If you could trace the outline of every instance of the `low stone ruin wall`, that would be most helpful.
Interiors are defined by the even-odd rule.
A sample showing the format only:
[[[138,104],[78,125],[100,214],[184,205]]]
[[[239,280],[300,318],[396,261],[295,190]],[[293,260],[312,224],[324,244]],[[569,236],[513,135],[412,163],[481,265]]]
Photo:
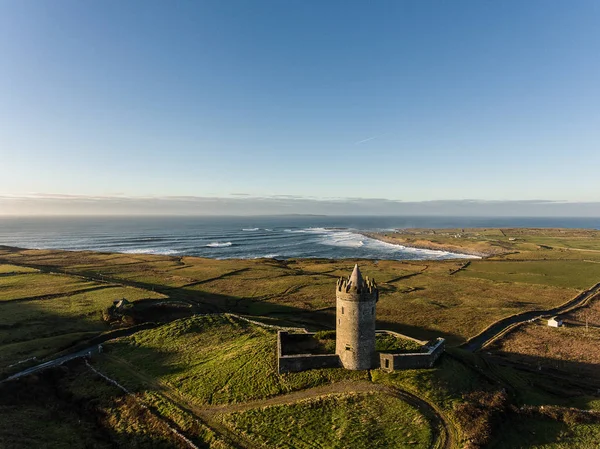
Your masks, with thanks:
[[[338,354],[327,354],[315,355],[307,354],[305,355],[301,355],[283,356],[278,358],[278,370],[279,374],[290,372],[299,372],[312,369],[331,368],[341,368],[341,363]]]
[[[314,337],[315,333],[290,333],[286,331],[279,331],[277,341],[278,370],[279,374],[290,372],[299,372],[312,369],[333,368],[341,368],[342,364],[337,354],[323,354],[297,353],[304,346],[308,352],[310,348],[309,340]],[[445,349],[445,339],[439,338],[432,343],[425,346],[427,352],[417,353],[403,353],[399,354],[387,353],[375,353],[374,367],[379,367],[385,371],[391,372],[397,370],[431,368]]]
[[[315,333],[291,333],[283,331],[278,333],[278,345],[280,349],[281,356],[298,355],[315,354],[316,352],[317,341],[315,339]]]
[[[445,350],[445,339],[439,337],[432,346],[428,346],[428,351],[423,353],[406,353],[400,354],[380,353],[380,369],[390,372],[396,370],[431,368],[439,357]]]
[[[298,372],[312,369],[331,368],[338,368],[342,366],[338,354],[291,354],[289,349],[291,345],[296,349],[310,338],[311,340],[315,334],[313,333],[297,334],[293,334],[283,331],[279,331],[277,340],[278,356],[278,370],[279,374],[290,372]]]

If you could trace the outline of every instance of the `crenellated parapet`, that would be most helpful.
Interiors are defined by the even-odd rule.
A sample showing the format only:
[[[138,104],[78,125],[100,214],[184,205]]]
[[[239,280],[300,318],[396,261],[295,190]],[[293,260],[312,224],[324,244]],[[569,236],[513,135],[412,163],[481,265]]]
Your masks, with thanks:
[[[375,280],[368,277],[363,278],[357,265],[356,265],[351,275],[347,278],[339,278],[337,282],[336,294],[337,298],[349,301],[365,301],[370,302],[378,300],[378,289]]]
[[[360,294],[364,291],[372,294],[377,291],[377,286],[375,280],[368,277],[362,281],[362,284],[355,284],[352,280],[341,277],[337,282],[337,291],[340,292],[351,293],[349,292],[354,291]]]

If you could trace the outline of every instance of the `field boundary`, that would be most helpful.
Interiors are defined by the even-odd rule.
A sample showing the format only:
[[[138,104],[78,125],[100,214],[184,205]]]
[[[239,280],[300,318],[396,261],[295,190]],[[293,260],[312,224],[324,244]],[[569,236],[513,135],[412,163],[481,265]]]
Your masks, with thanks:
[[[115,380],[109,377],[98,370],[92,366],[85,357],[85,363],[88,368],[97,375],[103,379],[121,390],[132,398],[141,407],[147,410],[156,416],[156,414],[152,412],[152,410],[131,392],[125,387],[120,384]],[[176,429],[162,419],[162,420],[169,430],[186,443],[190,447],[193,449],[201,449],[192,442],[192,441]]]

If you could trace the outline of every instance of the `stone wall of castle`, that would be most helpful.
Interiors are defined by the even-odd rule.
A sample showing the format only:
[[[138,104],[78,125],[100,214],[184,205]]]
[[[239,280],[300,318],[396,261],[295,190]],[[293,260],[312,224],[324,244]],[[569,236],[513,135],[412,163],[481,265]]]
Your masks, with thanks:
[[[338,368],[342,367],[338,354],[290,354],[289,348],[292,344],[296,348],[308,338],[314,338],[315,333],[291,334],[285,331],[279,331],[277,338],[278,358],[278,373],[281,374],[289,372],[298,372],[312,369],[331,368]]]
[[[407,353],[399,354],[381,353],[379,354],[380,362],[380,368],[390,372],[395,370],[431,368],[444,351],[445,349],[445,339],[439,337],[434,343],[434,344],[428,347],[428,351],[423,353]]]
[[[342,296],[337,298],[336,307],[336,352],[340,358],[343,366],[347,369],[356,370],[361,370],[373,368],[373,355],[375,351],[375,324],[376,308],[375,301],[365,301],[347,300]]]
[[[344,368],[354,370],[361,370],[373,368],[377,363],[375,352],[376,305],[378,299],[378,291],[374,281],[368,279],[364,280],[357,265],[349,279],[338,279],[336,291],[336,351]]]

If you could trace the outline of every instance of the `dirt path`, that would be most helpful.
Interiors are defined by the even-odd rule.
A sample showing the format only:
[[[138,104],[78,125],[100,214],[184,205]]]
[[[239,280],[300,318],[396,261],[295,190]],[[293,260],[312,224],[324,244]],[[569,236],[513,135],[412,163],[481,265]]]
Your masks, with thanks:
[[[200,421],[220,434],[231,444],[236,447],[253,449],[255,445],[224,425],[220,419],[220,415],[229,413],[246,411],[262,407],[292,404],[300,401],[334,394],[379,392],[393,396],[406,402],[421,412],[429,420],[432,430],[432,440],[429,448],[436,449],[450,449],[454,448],[453,427],[438,409],[427,401],[407,391],[367,381],[343,381],[293,392],[265,399],[248,401],[243,403],[212,405],[199,405],[192,402],[176,389],[143,373],[127,361],[108,354],[103,355],[126,369],[131,376],[135,377],[175,404],[183,410],[193,415]]]
[[[203,410],[204,413],[212,415],[246,411],[253,409],[269,406],[286,405],[296,403],[300,401],[334,394],[339,394],[351,392],[356,393],[382,392],[390,392],[389,388],[383,385],[365,381],[342,381],[330,384],[293,392],[265,399],[249,401],[243,403],[227,404],[208,406]]]

